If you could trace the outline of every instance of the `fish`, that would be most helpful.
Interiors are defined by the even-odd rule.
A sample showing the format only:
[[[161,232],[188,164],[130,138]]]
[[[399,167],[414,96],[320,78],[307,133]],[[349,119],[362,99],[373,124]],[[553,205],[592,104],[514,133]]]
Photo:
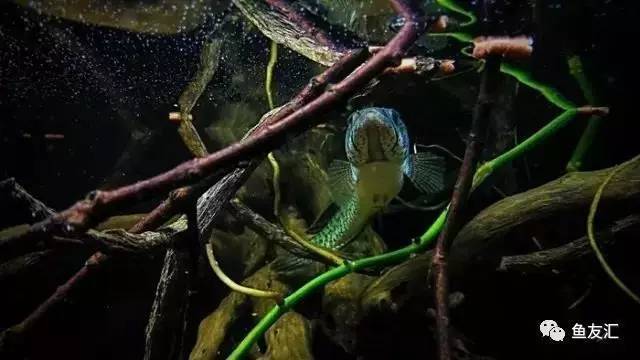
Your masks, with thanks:
[[[345,151],[347,160],[334,160],[328,167],[328,183],[334,203],[338,206],[338,210],[319,231],[311,239],[312,243],[337,251],[343,248],[356,238],[378,213],[386,207],[400,192],[407,177],[419,191],[426,193],[438,193],[444,188],[445,163],[443,158],[430,152],[412,153],[407,129],[398,111],[388,108],[370,107],[356,111],[349,116],[345,139]],[[277,257],[271,264],[272,269],[282,275],[290,274],[296,276],[306,273],[306,269],[298,272],[316,261],[287,254]]]

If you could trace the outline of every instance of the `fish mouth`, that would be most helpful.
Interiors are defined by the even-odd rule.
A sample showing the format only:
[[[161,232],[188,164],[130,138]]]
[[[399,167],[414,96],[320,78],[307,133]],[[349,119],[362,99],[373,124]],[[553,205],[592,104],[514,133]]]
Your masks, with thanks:
[[[373,112],[367,115],[367,121],[364,125],[362,130],[367,138],[367,159],[366,163],[382,161],[389,161],[382,143],[382,137],[386,135],[388,138],[389,127],[380,119],[378,113]]]

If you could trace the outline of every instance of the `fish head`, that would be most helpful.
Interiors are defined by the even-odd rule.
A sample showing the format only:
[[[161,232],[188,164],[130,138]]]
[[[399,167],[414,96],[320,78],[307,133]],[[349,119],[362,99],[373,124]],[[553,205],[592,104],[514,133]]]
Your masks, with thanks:
[[[345,149],[349,162],[356,166],[379,161],[403,162],[409,154],[409,140],[407,130],[398,112],[392,109],[387,108],[371,107],[354,112],[349,118],[345,141]]]

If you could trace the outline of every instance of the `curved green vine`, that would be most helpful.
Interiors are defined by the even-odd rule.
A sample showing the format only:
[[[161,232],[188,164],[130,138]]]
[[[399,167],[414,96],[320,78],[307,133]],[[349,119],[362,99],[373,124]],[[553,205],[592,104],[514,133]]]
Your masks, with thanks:
[[[593,224],[597,209],[605,187],[617,173],[625,167],[624,165],[620,165],[611,171],[599,187],[591,204],[587,222],[587,231],[589,242],[599,262],[606,273],[618,287],[634,301],[640,304],[640,297],[624,284],[624,283],[614,272],[607,262],[597,244],[594,233],[594,228]],[[635,163],[635,160],[640,159],[640,157],[636,157],[635,159],[627,163],[626,166]]]
[[[437,0],[436,3],[441,6],[451,11],[461,15],[467,18],[467,20],[459,25],[462,27],[471,26],[477,22],[476,15],[471,12],[465,9],[456,3],[452,0]]]
[[[265,90],[270,110],[274,109],[274,103],[272,90],[273,76],[274,69],[277,62],[278,52],[278,45],[275,41],[271,41],[269,60],[267,66],[265,84]]]
[[[576,108],[576,105],[568,100],[555,89],[547,85],[537,81],[528,73],[521,69],[519,69],[512,65],[505,63],[503,63],[501,67],[502,72],[515,78],[521,83],[541,93],[549,102],[564,110],[570,110]]]

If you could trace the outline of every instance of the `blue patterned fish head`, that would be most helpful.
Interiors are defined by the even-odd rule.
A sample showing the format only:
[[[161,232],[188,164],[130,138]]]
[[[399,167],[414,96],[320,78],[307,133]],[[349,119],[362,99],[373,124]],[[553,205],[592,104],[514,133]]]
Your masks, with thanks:
[[[403,162],[409,157],[409,139],[406,127],[397,111],[389,108],[371,107],[354,112],[349,118],[345,141],[345,149],[349,162],[356,166],[362,165],[376,161],[386,161]]]

